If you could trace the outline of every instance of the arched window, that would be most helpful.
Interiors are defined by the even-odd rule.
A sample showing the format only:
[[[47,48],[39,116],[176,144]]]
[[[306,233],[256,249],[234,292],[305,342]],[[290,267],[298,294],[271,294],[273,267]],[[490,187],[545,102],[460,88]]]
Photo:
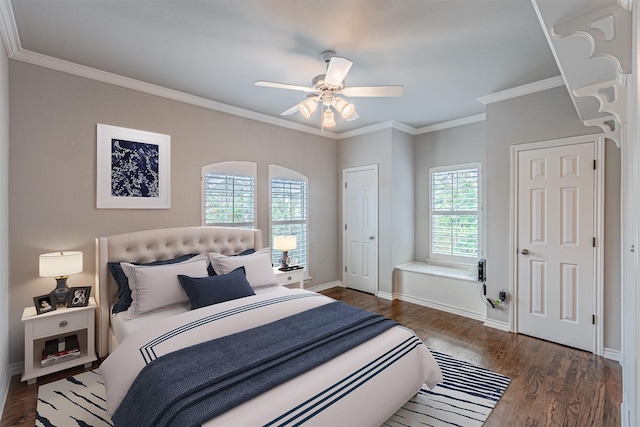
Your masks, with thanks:
[[[202,167],[202,224],[245,228],[256,228],[256,188],[255,184],[258,165],[254,162],[234,161],[216,163]]]
[[[273,247],[273,237],[278,236],[296,236],[296,248],[288,253],[289,257],[295,260],[295,264],[308,268],[307,196],[307,189],[308,181],[305,176],[293,170],[276,165],[269,165],[271,219],[271,247]],[[282,255],[280,251],[272,250],[272,260],[274,265],[278,265],[278,260]]]

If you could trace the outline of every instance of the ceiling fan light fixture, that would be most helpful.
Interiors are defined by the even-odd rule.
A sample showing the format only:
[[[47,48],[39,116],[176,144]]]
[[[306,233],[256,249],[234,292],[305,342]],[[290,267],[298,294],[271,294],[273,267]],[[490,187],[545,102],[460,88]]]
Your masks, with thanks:
[[[322,125],[323,127],[328,128],[335,127],[336,123],[333,111],[329,108],[327,108],[324,112],[323,116]]]
[[[307,98],[279,114],[289,116],[298,111],[304,118],[309,119],[321,103],[321,126],[328,128],[336,126],[335,111],[339,114],[341,118],[347,121],[354,121],[360,117],[354,105],[338,95],[346,97],[400,97],[405,90],[402,85],[382,86],[359,86],[345,87],[345,78],[354,63],[346,58],[336,56],[334,51],[324,51],[321,56],[326,65],[325,74],[318,75],[313,78],[311,87],[266,81],[256,81],[254,85],[265,87],[298,91],[308,93]]]
[[[301,114],[303,117],[308,119],[314,113],[317,108],[317,101],[315,98],[311,99],[311,98],[306,100],[299,104],[299,110]]]
[[[355,111],[355,107],[354,104],[348,102],[342,98],[334,98],[334,106],[340,114],[342,118],[346,119],[352,116]]]

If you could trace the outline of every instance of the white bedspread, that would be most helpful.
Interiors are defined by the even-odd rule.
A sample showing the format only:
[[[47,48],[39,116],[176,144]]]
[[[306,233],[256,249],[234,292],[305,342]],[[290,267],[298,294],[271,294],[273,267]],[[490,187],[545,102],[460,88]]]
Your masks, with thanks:
[[[426,383],[430,388],[443,379],[440,370],[425,345],[417,341],[412,332],[402,327],[394,327],[375,338],[310,371],[263,394],[210,421],[207,426],[264,425],[277,419],[272,425],[293,425],[305,419],[305,425],[331,426],[378,426]],[[331,302],[330,298],[306,290],[277,287],[268,292],[183,313],[156,322],[153,326],[139,329],[130,334],[102,364],[100,370],[104,378],[109,415],[113,414],[141,369],[152,360],[174,350],[251,328]],[[398,346],[409,341],[415,342],[410,351],[398,350]]]

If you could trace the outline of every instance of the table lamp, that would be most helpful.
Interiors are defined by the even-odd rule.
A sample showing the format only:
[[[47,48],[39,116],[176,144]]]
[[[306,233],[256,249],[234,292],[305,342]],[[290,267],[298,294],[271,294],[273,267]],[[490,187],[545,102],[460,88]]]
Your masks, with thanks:
[[[70,290],[67,284],[67,279],[69,275],[79,273],[83,271],[83,256],[82,252],[66,251],[68,252],[62,252],[46,253],[39,256],[39,277],[54,277],[57,283],[56,287],[51,293],[54,303],[59,306],[65,304]]]
[[[283,251],[282,256],[279,260],[280,267],[284,268],[288,267],[291,260],[288,256],[288,251],[296,248],[296,236],[274,236],[274,249]]]

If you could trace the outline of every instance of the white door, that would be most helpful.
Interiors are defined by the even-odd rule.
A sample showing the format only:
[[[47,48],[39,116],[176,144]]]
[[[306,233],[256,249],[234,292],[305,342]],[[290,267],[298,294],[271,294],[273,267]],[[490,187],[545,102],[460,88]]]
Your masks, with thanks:
[[[344,212],[345,224],[344,255],[345,271],[344,275],[345,285],[350,288],[373,294],[377,293],[378,261],[378,177],[377,165],[367,167],[344,170]]]
[[[595,143],[589,142],[557,147],[520,151],[518,155],[518,235],[517,318],[518,332],[588,351],[594,351],[594,327],[593,323],[595,290],[594,258],[595,176],[594,166]]]

